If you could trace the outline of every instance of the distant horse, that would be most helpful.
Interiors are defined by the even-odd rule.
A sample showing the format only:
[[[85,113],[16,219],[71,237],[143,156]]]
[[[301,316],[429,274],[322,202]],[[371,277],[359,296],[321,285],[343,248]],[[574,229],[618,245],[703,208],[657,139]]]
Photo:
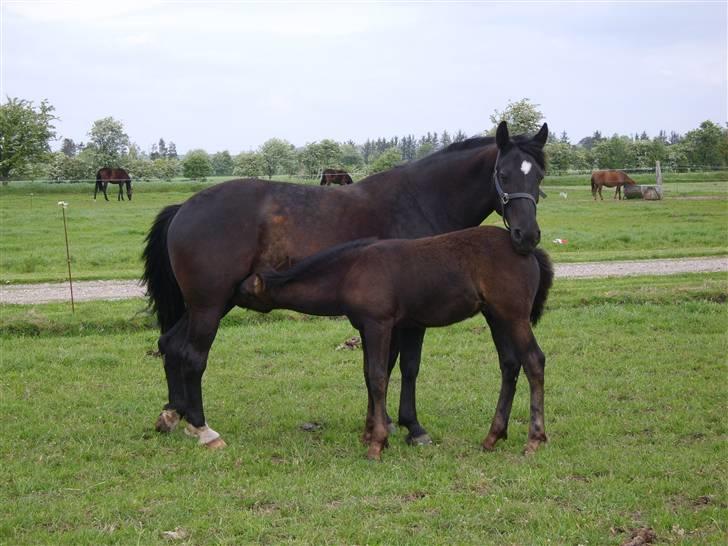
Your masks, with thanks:
[[[591,188],[595,201],[597,193],[603,201],[602,190],[602,186],[611,187],[616,187],[614,198],[616,199],[619,194],[620,201],[622,198],[622,185],[635,185],[635,181],[630,178],[624,171],[618,170],[599,170],[593,172],[591,178]]]
[[[336,184],[341,185],[348,185],[354,183],[351,177],[345,170],[328,168],[323,171],[321,178],[320,185],[324,186]]]
[[[286,268],[326,248],[348,241],[369,237],[384,239],[425,237],[480,225],[495,210],[510,227],[510,241],[518,253],[529,254],[541,240],[536,214],[540,183],[544,175],[544,146],[549,132],[546,123],[534,137],[510,137],[506,122],[502,122],[494,137],[479,137],[456,143],[415,162],[373,175],[360,182],[332,190],[321,187],[251,179],[227,181],[202,190],[180,205],[169,205],[158,214],[148,234],[143,255],[145,263],[143,276],[152,309],[156,312],[161,332],[158,345],[163,356],[169,400],[156,422],[157,431],[173,431],[183,416],[192,427],[205,427],[201,383],[209,352],[222,318],[237,304],[233,297],[240,283],[255,271]],[[416,417],[415,390],[425,326],[414,324],[396,329],[393,335],[389,363],[393,367],[399,355],[402,374],[398,423],[409,428],[408,443],[429,443],[429,436]],[[201,443],[218,448],[225,444],[215,431],[200,436]]]
[[[364,371],[369,400],[363,439],[369,446],[367,457],[378,460],[387,444],[388,426],[385,400],[388,385],[390,350],[394,328],[446,326],[467,319],[480,312],[485,316],[498,352],[502,376],[500,396],[490,429],[481,446],[489,451],[500,438],[505,438],[519,369],[523,367],[530,385],[531,415],[526,453],[533,453],[546,438],[544,424],[544,358],[530,327],[540,319],[553,279],[553,269],[547,254],[538,248],[528,255],[520,255],[513,249],[508,231],[489,225],[416,240],[393,239],[376,242],[367,240],[345,243],[309,257],[287,271],[254,273],[243,282],[234,298],[236,304],[265,312],[279,307],[315,315],[332,316],[345,315],[361,335],[364,351]]]
[[[103,192],[105,198],[108,202],[107,187],[109,183],[120,185],[117,200],[124,201],[123,192],[123,185],[126,185],[126,193],[130,202],[132,198],[132,191],[131,178],[129,174],[125,169],[117,168],[100,168],[96,175],[96,181],[94,195],[94,201],[99,191]]]

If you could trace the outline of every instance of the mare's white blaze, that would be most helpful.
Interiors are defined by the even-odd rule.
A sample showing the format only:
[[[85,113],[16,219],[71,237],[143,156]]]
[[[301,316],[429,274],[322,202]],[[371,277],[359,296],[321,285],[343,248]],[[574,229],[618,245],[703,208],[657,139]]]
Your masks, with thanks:
[[[197,437],[200,444],[208,444],[213,441],[219,438],[220,434],[215,431],[206,424],[198,428],[188,423],[185,431],[189,436]]]
[[[521,165],[521,171],[526,175],[529,173],[532,167],[532,163],[528,161],[524,160]]]

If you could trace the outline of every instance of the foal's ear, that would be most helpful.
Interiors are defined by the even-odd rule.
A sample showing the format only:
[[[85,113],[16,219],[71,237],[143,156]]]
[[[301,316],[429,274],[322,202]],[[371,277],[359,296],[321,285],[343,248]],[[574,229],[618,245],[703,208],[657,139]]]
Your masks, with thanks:
[[[539,131],[532,139],[543,147],[547,141],[548,135],[548,127],[547,123],[544,123]]]
[[[496,143],[499,149],[503,149],[509,144],[510,140],[507,123],[506,121],[501,121],[497,128],[496,135]]]

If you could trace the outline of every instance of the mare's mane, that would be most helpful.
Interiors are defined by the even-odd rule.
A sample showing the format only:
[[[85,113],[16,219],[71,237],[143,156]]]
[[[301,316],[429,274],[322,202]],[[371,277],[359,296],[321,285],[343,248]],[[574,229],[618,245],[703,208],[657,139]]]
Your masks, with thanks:
[[[327,266],[349,252],[369,245],[377,241],[377,238],[364,238],[339,244],[304,259],[296,264],[292,267],[283,271],[270,270],[259,274],[267,286],[282,286],[293,280],[298,280],[308,278],[321,272],[327,268]]]
[[[495,137],[489,136],[477,136],[459,142],[455,142],[428,157],[432,157],[440,155],[445,155],[454,152],[464,151],[491,145],[496,143]],[[545,159],[542,147],[529,136],[524,134],[519,135],[515,135],[511,137],[511,143],[524,152],[532,156],[538,163],[541,168],[545,169]]]

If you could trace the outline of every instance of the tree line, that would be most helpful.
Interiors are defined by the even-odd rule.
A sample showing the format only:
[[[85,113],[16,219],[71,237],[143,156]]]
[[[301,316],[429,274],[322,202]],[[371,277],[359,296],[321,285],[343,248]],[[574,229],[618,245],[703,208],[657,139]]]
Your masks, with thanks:
[[[209,176],[271,177],[281,175],[316,178],[324,168],[341,168],[360,175],[372,174],[428,155],[467,138],[462,131],[429,132],[422,136],[409,135],[370,139],[358,144],[351,140],[344,142],[326,139],[298,147],[284,139],[272,138],[253,150],[232,155],[228,150],[211,153],[201,149],[192,150],[180,157],[173,141],[160,138],[147,152],[130,140],[121,122],[109,117],[95,121],[89,131],[86,143],[63,137],[59,151],[51,153],[50,142],[56,138],[54,108],[46,100],[36,107],[32,102],[10,97],[0,107],[0,179],[40,178],[59,181],[92,179],[99,167],[106,166],[127,168],[135,179],[171,179],[178,176],[193,179],[204,179]],[[552,174],[608,168],[645,169],[653,168],[656,161],[661,161],[663,169],[675,170],[699,167],[728,167],[728,129],[706,119],[695,129],[683,135],[663,131],[651,138],[645,132],[607,137],[597,131],[573,144],[565,132],[550,134],[546,147],[547,173]],[[503,111],[495,110],[490,117],[491,125],[483,134],[492,134],[500,120],[507,120],[513,134],[537,132],[544,118],[537,105],[526,98],[508,104]]]

